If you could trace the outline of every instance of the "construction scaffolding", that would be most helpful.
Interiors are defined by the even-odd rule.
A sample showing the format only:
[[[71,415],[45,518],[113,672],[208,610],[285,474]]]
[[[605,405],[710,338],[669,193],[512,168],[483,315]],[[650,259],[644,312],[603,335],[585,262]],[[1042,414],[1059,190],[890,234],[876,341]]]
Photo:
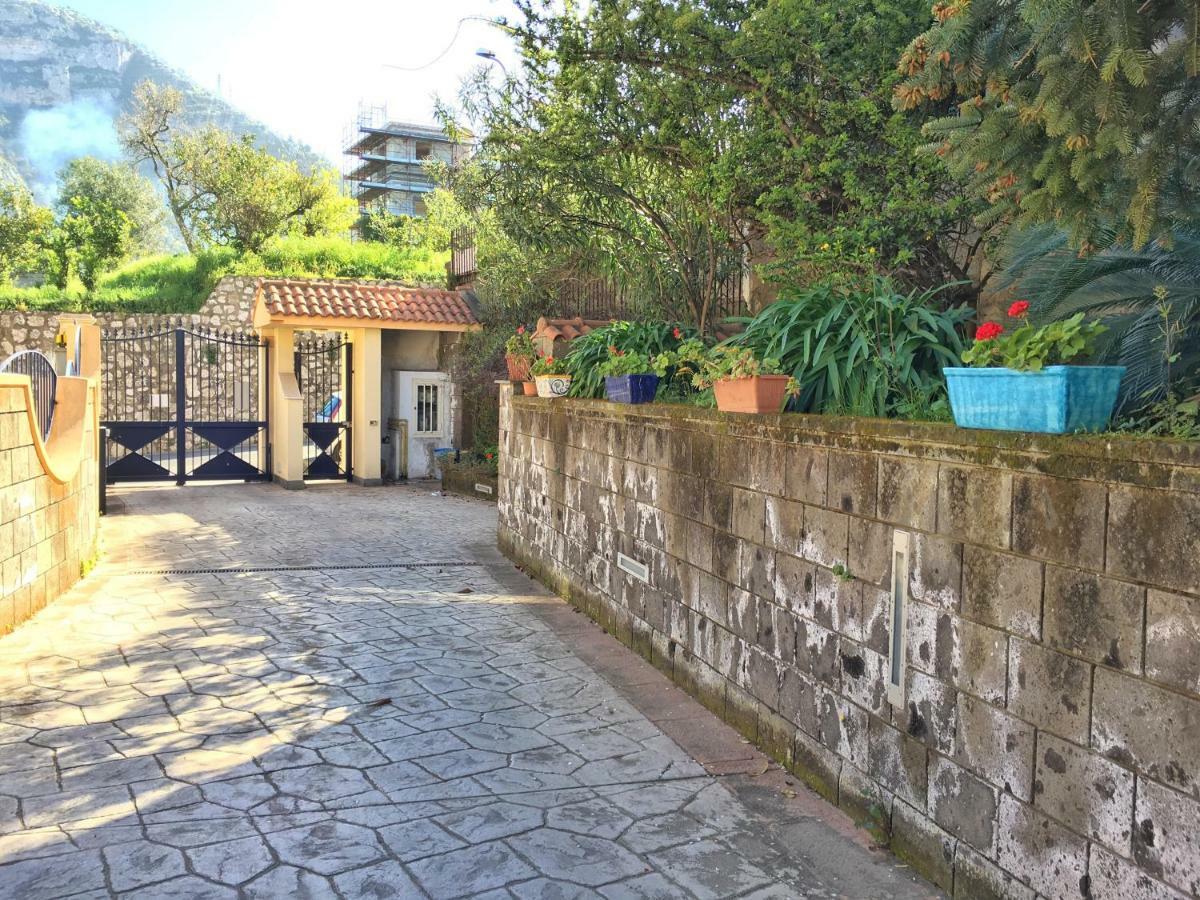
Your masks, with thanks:
[[[437,187],[430,171],[430,164],[436,162],[451,164],[457,159],[457,145],[437,126],[410,123],[389,119],[386,107],[360,103],[357,118],[344,130],[343,141],[344,152],[343,175],[349,194],[357,200],[362,216],[379,209],[392,214],[420,217],[425,214],[425,197]]]

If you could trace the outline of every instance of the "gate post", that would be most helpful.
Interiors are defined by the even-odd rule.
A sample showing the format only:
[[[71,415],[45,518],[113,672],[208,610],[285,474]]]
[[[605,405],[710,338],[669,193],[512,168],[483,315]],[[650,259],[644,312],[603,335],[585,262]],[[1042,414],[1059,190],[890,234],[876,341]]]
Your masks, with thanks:
[[[176,485],[186,484],[186,406],[187,400],[185,380],[186,376],[185,356],[186,352],[185,330],[181,327],[175,330],[176,423]]]
[[[304,488],[302,451],[304,438],[303,429],[303,405],[295,371],[294,340],[294,328],[287,326],[262,327],[262,338],[269,344],[267,382],[270,394],[268,431],[270,446],[270,477],[287,489]]]
[[[382,485],[381,468],[382,433],[380,423],[382,412],[382,379],[381,328],[356,328],[348,330],[352,348],[352,362],[350,379],[351,395],[350,421],[351,456],[354,468],[351,480],[358,485]]]

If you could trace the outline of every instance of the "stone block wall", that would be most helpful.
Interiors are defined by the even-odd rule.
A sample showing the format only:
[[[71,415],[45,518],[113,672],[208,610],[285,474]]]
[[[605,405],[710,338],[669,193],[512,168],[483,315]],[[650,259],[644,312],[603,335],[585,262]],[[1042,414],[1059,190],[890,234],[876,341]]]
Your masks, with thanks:
[[[809,416],[740,416],[687,408],[515,397],[502,393],[499,542],[506,553],[646,657],[956,898],[1175,898],[1200,896],[1200,446],[963,431],[947,426]],[[888,701],[893,533],[911,535],[902,703]],[[648,567],[645,583],[616,567],[618,551]]]
[[[57,436],[52,432],[50,448],[43,448],[59,474],[67,478],[62,482],[53,477],[38,450],[26,410],[28,393],[7,381],[0,383],[0,636],[8,633],[75,584],[95,555],[99,513],[97,443],[94,379],[80,403],[63,403],[55,415],[69,414],[78,419],[75,423],[56,422],[55,431],[66,425],[64,439],[68,446],[55,446]]]
[[[186,327],[205,327],[249,330],[251,326],[256,278],[247,276],[226,276],[220,280],[198,312],[190,314],[161,315],[97,312],[92,314],[97,324],[103,328],[126,327],[147,327],[179,323]],[[50,354],[59,325],[59,313],[52,311],[34,311],[0,310],[0,360],[19,350],[31,349]]]

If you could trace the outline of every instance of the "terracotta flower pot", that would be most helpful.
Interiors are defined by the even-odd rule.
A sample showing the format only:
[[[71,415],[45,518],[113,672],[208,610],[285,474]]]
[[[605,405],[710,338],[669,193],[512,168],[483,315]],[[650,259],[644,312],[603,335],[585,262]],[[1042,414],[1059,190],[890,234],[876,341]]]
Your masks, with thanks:
[[[525,382],[530,380],[530,370],[532,363],[531,358],[510,355],[506,355],[505,359],[509,380],[516,382]]]
[[[536,382],[532,381],[522,381],[523,394],[526,396],[538,396],[538,390]]]
[[[714,384],[714,393],[719,411],[775,414],[780,412],[786,399],[788,376],[782,375],[765,375],[736,379],[729,379],[718,381]]]

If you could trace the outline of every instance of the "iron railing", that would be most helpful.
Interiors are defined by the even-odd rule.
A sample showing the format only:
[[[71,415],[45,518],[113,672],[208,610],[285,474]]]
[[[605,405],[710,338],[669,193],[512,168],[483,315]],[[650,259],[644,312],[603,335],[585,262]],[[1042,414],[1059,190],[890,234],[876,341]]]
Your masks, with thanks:
[[[30,377],[35,413],[43,442],[47,439],[51,429],[54,414],[57,374],[50,359],[38,350],[25,350],[13,354],[0,364],[0,373],[23,375]]]
[[[634,319],[662,315],[659,305],[606,277],[585,271],[564,274],[552,289],[553,297],[540,312],[549,317],[601,320],[606,319]],[[718,323],[729,317],[749,314],[749,310],[744,283],[747,267],[739,254],[731,253],[725,264],[712,298],[709,321]],[[450,273],[452,288],[474,281],[477,274],[477,264],[474,228],[461,227],[452,231]]]

